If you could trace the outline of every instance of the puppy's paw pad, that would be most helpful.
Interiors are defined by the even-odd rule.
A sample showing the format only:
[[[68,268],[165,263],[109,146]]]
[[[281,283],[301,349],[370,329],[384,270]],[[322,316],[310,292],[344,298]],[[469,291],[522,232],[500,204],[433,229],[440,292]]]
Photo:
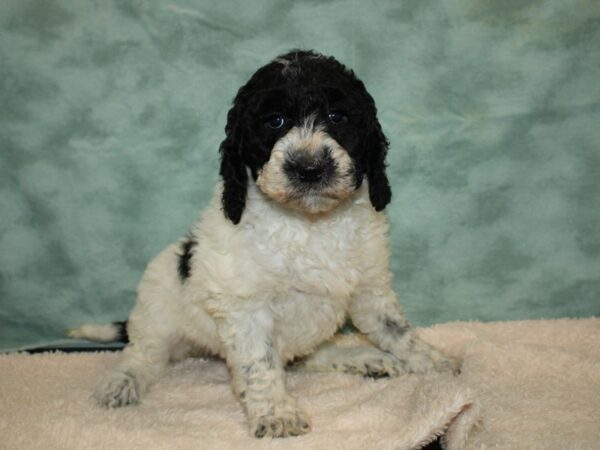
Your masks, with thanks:
[[[140,399],[140,387],[138,382],[133,374],[126,372],[116,372],[112,374],[95,389],[93,396],[100,405],[110,408],[115,408],[139,403]]]
[[[307,415],[302,411],[298,410],[281,414],[268,414],[260,417],[253,429],[254,436],[258,438],[269,437],[275,438],[297,436],[310,432],[310,422]]]

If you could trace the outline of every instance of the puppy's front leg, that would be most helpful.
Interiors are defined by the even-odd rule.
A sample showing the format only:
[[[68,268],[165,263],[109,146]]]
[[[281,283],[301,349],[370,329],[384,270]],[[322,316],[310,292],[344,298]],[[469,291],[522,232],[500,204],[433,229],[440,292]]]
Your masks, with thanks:
[[[252,435],[261,438],[266,436],[277,437],[295,436],[306,433],[310,430],[308,415],[298,407],[295,400],[285,391],[285,375],[282,362],[274,344],[272,318],[268,310],[230,313],[220,325],[220,333],[226,352],[226,360],[231,372],[234,391],[246,410]]]
[[[404,370],[413,373],[422,373],[432,369],[438,371],[447,371],[457,374],[460,370],[460,361],[444,355],[439,351],[417,337],[403,313],[393,291],[387,288],[382,290],[363,291],[353,299],[350,309],[350,315],[353,322],[369,339],[383,350],[391,353],[398,358]]]

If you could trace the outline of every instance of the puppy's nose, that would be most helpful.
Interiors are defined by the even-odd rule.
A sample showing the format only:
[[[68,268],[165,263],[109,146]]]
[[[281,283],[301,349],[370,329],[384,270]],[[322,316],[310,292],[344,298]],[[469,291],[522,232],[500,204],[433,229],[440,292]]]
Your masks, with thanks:
[[[318,164],[308,164],[310,165],[296,167],[296,172],[298,177],[300,181],[307,182],[311,183],[320,181],[323,177],[325,170],[323,166]]]
[[[289,156],[284,165],[284,169],[286,174],[291,180],[295,180],[301,183],[310,184],[314,184],[325,181],[333,175],[335,171],[335,164],[330,152],[327,148],[315,155],[301,152]]]

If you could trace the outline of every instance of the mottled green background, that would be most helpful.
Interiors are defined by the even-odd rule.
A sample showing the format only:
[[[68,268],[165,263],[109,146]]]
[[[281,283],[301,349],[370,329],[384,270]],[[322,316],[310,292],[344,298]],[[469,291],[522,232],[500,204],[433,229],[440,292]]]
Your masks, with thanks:
[[[0,10],[0,347],[9,348],[59,341],[64,328],[83,322],[124,319],[133,304],[136,284],[149,258],[186,231],[208,200],[217,175],[218,149],[229,104],[240,84],[275,55],[295,47],[313,48],[335,56],[356,70],[377,101],[383,127],[392,143],[389,161],[395,199],[387,211],[392,223],[393,267],[396,287],[410,319],[420,325],[453,320],[485,320],[600,315],[600,2],[595,0],[293,1],[257,0],[248,1],[2,0]]]

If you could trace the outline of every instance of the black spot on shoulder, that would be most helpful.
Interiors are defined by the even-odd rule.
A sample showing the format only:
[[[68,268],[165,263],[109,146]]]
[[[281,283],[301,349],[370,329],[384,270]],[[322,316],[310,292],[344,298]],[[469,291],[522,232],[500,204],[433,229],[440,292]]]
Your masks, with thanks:
[[[179,277],[182,282],[189,278],[191,273],[191,258],[193,254],[193,250],[197,243],[194,237],[191,236],[181,243],[181,252],[179,255],[178,267],[178,271]]]

